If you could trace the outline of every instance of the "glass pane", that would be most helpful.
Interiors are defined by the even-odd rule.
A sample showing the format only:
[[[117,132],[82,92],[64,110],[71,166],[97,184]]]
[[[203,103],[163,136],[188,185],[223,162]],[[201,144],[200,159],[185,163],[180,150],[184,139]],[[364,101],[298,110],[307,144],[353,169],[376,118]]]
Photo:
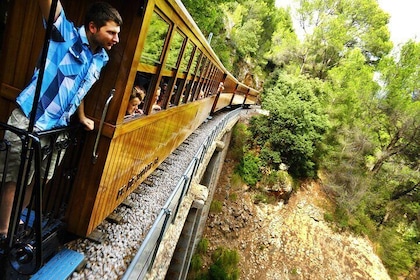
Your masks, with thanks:
[[[162,19],[155,11],[152,16],[151,22],[149,28],[146,38],[145,44],[140,61],[147,64],[152,65],[160,64],[161,60],[161,56],[165,41],[169,28],[169,24]]]
[[[188,64],[190,60],[191,55],[194,47],[192,44],[193,43],[188,42],[188,44],[187,44],[183,58],[181,62],[180,68],[182,72],[186,72],[188,69]]]
[[[184,37],[178,32],[176,32],[172,38],[169,50],[168,57],[166,63],[166,68],[169,70],[176,68],[176,64],[181,50],[184,39]]]

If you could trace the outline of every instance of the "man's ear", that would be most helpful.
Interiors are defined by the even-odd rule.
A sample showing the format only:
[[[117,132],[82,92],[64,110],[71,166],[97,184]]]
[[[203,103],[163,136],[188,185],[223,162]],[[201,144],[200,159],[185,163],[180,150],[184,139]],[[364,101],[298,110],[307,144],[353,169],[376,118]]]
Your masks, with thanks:
[[[98,30],[96,26],[93,21],[91,21],[88,26],[90,33],[95,34]]]

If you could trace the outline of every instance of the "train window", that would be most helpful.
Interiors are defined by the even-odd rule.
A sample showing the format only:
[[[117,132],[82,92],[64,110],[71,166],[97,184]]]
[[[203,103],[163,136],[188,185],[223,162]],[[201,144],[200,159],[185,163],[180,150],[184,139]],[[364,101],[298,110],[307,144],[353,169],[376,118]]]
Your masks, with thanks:
[[[207,65],[208,61],[206,57],[205,56],[202,60],[202,62],[201,62],[199,70],[198,75],[201,76],[205,73],[204,71]]]
[[[141,103],[139,107],[143,112],[145,114],[153,113],[161,110],[160,104],[158,105],[160,93],[162,89],[159,86],[155,91],[154,81],[155,76],[153,74],[141,72],[137,72],[133,88],[137,87],[145,91],[146,94]]]
[[[157,103],[161,108],[162,109],[166,109],[171,98],[174,93],[173,89],[171,92],[172,83],[173,79],[172,77],[163,76],[160,85],[160,93],[157,99]],[[171,106],[171,104],[168,105]]]
[[[189,80],[188,79],[187,84],[182,94],[182,103],[187,103],[189,94],[191,90],[193,84],[193,80]]]
[[[177,67],[178,57],[179,57],[183,43],[185,39],[184,35],[183,37],[178,31],[174,33],[170,46],[166,63],[166,69],[170,70],[178,68]]]
[[[192,43],[190,42],[188,42],[186,48],[181,62],[180,69],[183,72],[187,72],[189,68],[188,67],[191,57],[194,47]]]
[[[201,61],[197,67],[199,67],[198,69],[197,78],[195,82],[189,98],[190,101],[200,99],[205,95],[202,91],[205,77],[203,76],[206,75],[206,70],[210,62],[204,55],[201,60]]]
[[[173,94],[171,97],[170,102],[170,106],[177,106],[179,103],[182,97],[181,96],[182,91],[183,93],[183,88],[185,83],[185,79],[177,79],[174,87]]]
[[[201,57],[201,51],[199,50],[195,52],[195,56],[190,69],[192,69],[192,71],[196,72],[196,68],[200,57]]]
[[[141,57],[140,62],[145,63],[151,65],[159,65],[161,62],[162,53],[167,35],[169,30],[169,24],[161,16],[154,12],[152,16],[150,24],[146,38],[144,48]]]

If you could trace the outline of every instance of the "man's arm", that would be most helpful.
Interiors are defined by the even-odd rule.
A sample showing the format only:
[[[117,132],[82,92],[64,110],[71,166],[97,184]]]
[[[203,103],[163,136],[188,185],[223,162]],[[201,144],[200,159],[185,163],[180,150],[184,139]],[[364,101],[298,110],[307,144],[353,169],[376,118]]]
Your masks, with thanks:
[[[80,123],[84,125],[85,129],[86,130],[90,131],[94,129],[94,121],[86,117],[84,111],[84,100],[82,100],[78,108],[78,115]]]
[[[43,16],[45,20],[48,20],[49,16],[50,9],[52,4],[52,0],[38,0]],[[58,17],[62,10],[62,6],[60,2],[61,1],[58,1],[54,19],[54,23]]]

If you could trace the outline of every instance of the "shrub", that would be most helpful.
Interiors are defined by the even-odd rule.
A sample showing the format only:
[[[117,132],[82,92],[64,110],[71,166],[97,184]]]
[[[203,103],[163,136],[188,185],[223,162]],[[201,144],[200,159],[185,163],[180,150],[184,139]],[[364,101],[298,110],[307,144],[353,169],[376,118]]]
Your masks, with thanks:
[[[247,152],[244,156],[239,165],[237,166],[235,171],[240,175],[246,184],[253,186],[255,186],[257,182],[261,179],[262,176],[260,171],[261,163],[260,159],[256,156],[251,153]]]
[[[230,156],[233,160],[238,161],[242,159],[244,155],[244,150],[245,152],[248,148],[248,142],[250,138],[250,133],[247,128],[247,126],[243,123],[238,122],[233,128],[232,134],[232,138],[230,144],[229,150]]]
[[[212,256],[213,263],[210,267],[209,272],[209,278],[213,280],[234,280],[239,279],[239,271],[238,267],[239,259],[239,254],[234,250],[230,250],[222,247],[218,247]]]
[[[419,245],[410,246],[408,243],[395,228],[387,228],[381,232],[379,241],[380,245],[379,255],[387,268],[390,276],[395,278],[402,275],[407,275],[410,269],[414,266],[415,262],[419,257],[418,253],[419,249]],[[412,253],[417,252],[417,255]]]
[[[211,203],[210,208],[210,212],[215,213],[220,213],[222,210],[223,204],[222,202],[217,200],[213,200]]]
[[[318,164],[317,160],[318,148],[317,144],[321,142],[328,126],[328,122],[321,105],[316,95],[316,90],[311,80],[304,77],[292,77],[281,74],[275,84],[264,91],[263,107],[270,112],[268,116],[261,116],[251,120],[249,129],[252,133],[252,137],[257,144],[261,147],[261,157],[267,164],[272,166],[276,169],[279,164],[283,162],[289,166],[289,172],[296,178],[316,177],[318,168]]]
[[[241,189],[244,182],[243,181],[239,173],[233,173],[230,179],[230,184],[232,189],[235,190],[239,190]]]
[[[204,238],[202,239],[201,239],[197,246],[197,253],[200,254],[205,254],[207,251],[209,243],[208,239]]]
[[[200,255],[196,254],[195,253],[192,257],[190,265],[190,271],[192,272],[196,272],[201,270],[202,264],[202,259]]]

